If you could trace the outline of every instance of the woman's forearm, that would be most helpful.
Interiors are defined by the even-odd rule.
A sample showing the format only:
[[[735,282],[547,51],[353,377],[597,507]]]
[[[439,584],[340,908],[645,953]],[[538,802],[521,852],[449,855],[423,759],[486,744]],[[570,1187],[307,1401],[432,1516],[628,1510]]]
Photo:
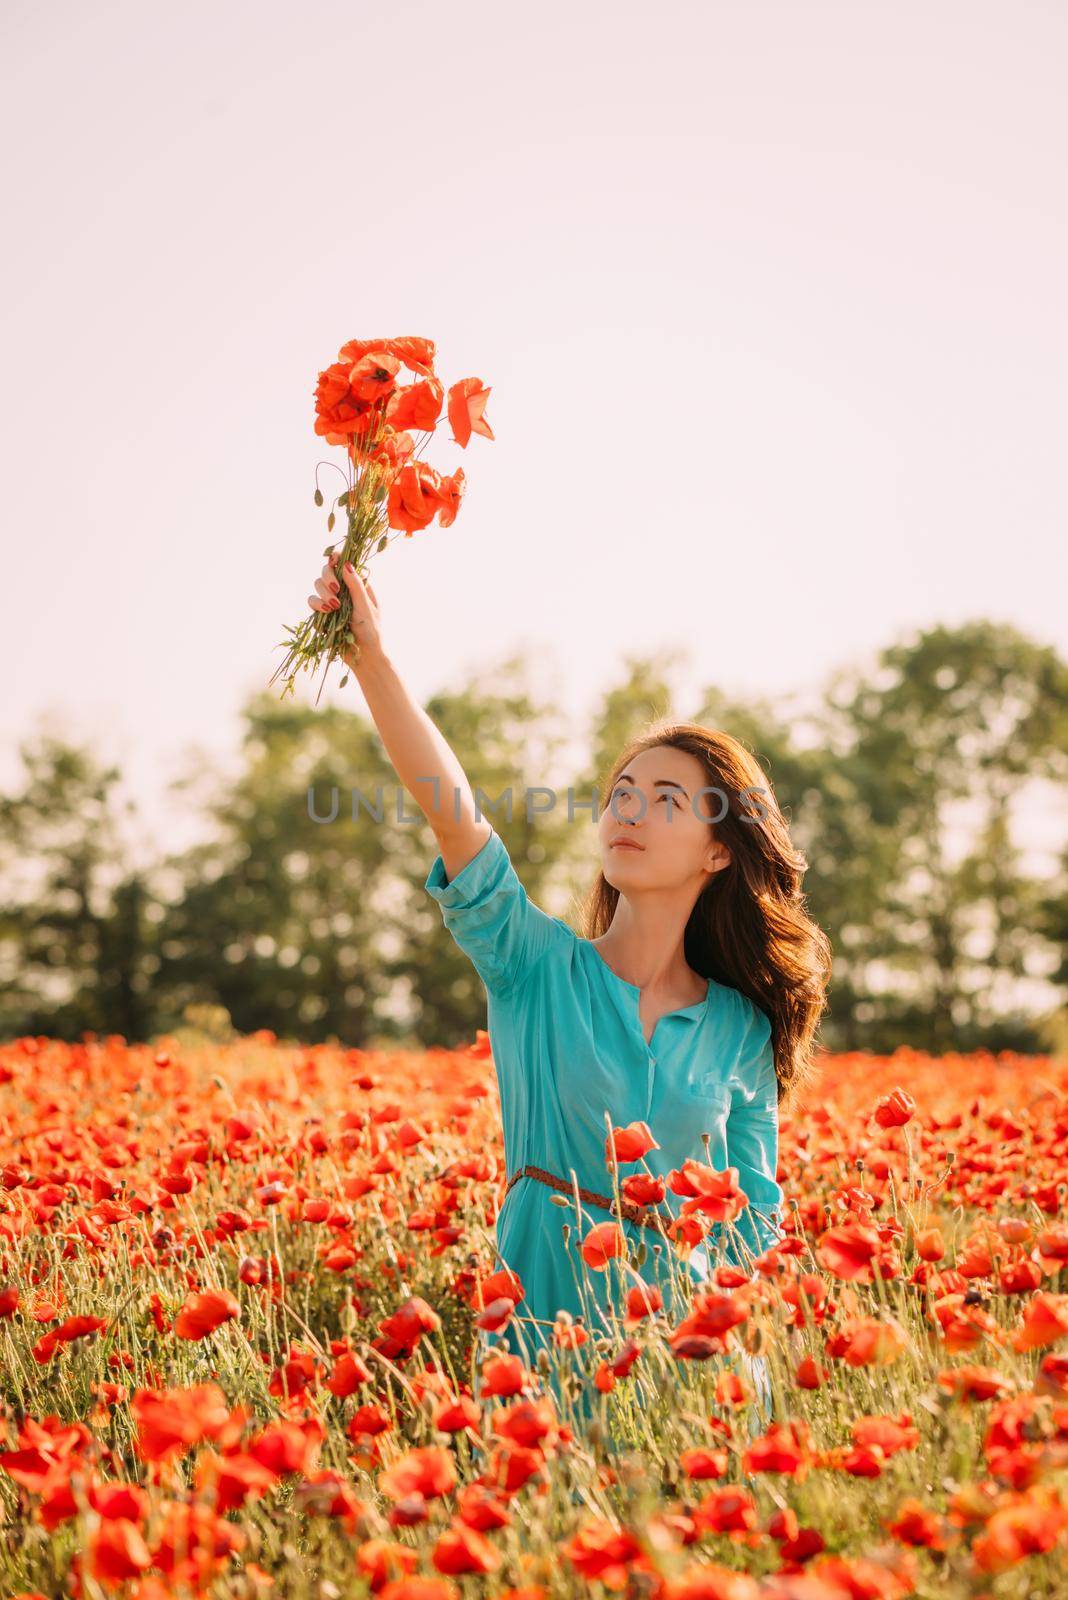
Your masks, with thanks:
[[[387,754],[400,781],[426,816],[439,841],[457,831],[457,825],[474,817],[474,795],[460,761],[426,711],[414,699],[388,656],[377,650],[363,657],[353,669]]]
[[[425,815],[438,840],[451,877],[485,840],[486,824],[476,817],[474,795],[459,760],[426,711],[414,700],[385,650],[380,627],[380,606],[372,584],[347,562],[338,567],[338,551],[329,555],[308,604],[317,610],[338,610],[340,584],[344,581],[352,601],[349,634],[352,647],[344,652],[344,660],[357,679],[388,756],[401,783]]]

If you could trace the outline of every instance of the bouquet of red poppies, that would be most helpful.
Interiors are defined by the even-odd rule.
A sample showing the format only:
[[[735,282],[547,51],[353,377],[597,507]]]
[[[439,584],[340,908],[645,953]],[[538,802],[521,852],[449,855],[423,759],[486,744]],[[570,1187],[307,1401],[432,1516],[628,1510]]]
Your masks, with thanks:
[[[323,555],[351,565],[364,578],[371,558],[398,537],[410,538],[437,519],[444,528],[454,523],[467,484],[462,467],[446,477],[418,456],[439,424],[444,404],[455,442],[465,449],[472,435],[495,438],[483,414],[490,391],[478,378],[462,378],[446,391],[434,371],[435,343],[422,337],[352,340],[341,347],[336,361],[320,373],[315,392],[315,433],[346,450],[346,469],[333,462],[345,484],[330,502],[325,526],[331,534],[341,517],[344,535],[325,548]],[[328,612],[314,611],[295,627],[284,628],[291,637],[278,647],[288,652],[269,682],[284,675],[283,697],[294,690],[297,672],[325,665],[324,671],[354,643],[350,630],[351,600],[342,586],[340,608]],[[318,508],[328,504],[319,486],[318,467],[314,500]],[[415,376],[412,382],[397,381],[403,367]]]

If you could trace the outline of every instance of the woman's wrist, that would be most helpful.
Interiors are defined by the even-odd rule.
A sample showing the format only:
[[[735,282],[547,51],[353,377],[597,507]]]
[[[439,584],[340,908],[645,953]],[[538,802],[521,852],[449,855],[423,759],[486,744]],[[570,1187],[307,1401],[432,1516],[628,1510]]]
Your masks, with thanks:
[[[389,658],[381,648],[369,649],[364,645],[356,656],[349,659],[349,664],[354,675],[361,684],[369,682],[388,674],[392,669],[392,664]]]

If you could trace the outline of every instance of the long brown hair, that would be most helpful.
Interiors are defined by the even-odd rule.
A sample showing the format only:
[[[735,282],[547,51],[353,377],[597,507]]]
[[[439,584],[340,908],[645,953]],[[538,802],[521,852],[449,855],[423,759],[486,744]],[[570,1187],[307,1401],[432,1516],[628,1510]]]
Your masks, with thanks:
[[[693,971],[745,994],[770,1019],[780,1105],[814,1076],[815,1033],[824,1010],[833,954],[827,936],[808,915],[800,882],[809,862],[793,845],[769,780],[752,753],[732,735],[691,722],[665,721],[652,724],[629,742],[614,764],[601,794],[601,811],[606,808],[619,776],[638,753],[664,744],[688,752],[705,766],[707,784],[723,791],[727,806],[722,819],[708,823],[716,838],[731,849],[730,865],[713,874],[696,900],[684,933],[684,953]],[[611,924],[620,893],[600,873],[580,909],[583,937],[600,938]],[[725,802],[712,795],[712,810],[722,810]]]

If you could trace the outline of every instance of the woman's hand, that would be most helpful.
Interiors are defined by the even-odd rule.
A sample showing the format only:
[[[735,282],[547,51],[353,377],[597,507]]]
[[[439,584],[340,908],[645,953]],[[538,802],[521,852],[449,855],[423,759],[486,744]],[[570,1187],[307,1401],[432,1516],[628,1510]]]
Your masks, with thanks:
[[[341,578],[345,583],[351,598],[352,610],[349,624],[355,643],[347,646],[342,655],[346,664],[355,672],[361,660],[366,661],[370,656],[382,654],[383,648],[379,624],[380,618],[379,602],[370,581],[361,578],[353,567],[341,568]],[[314,611],[329,612],[340,608],[340,586],[337,570],[340,552],[333,552],[324,565],[320,577],[315,580],[316,594],[308,596],[308,604]]]

